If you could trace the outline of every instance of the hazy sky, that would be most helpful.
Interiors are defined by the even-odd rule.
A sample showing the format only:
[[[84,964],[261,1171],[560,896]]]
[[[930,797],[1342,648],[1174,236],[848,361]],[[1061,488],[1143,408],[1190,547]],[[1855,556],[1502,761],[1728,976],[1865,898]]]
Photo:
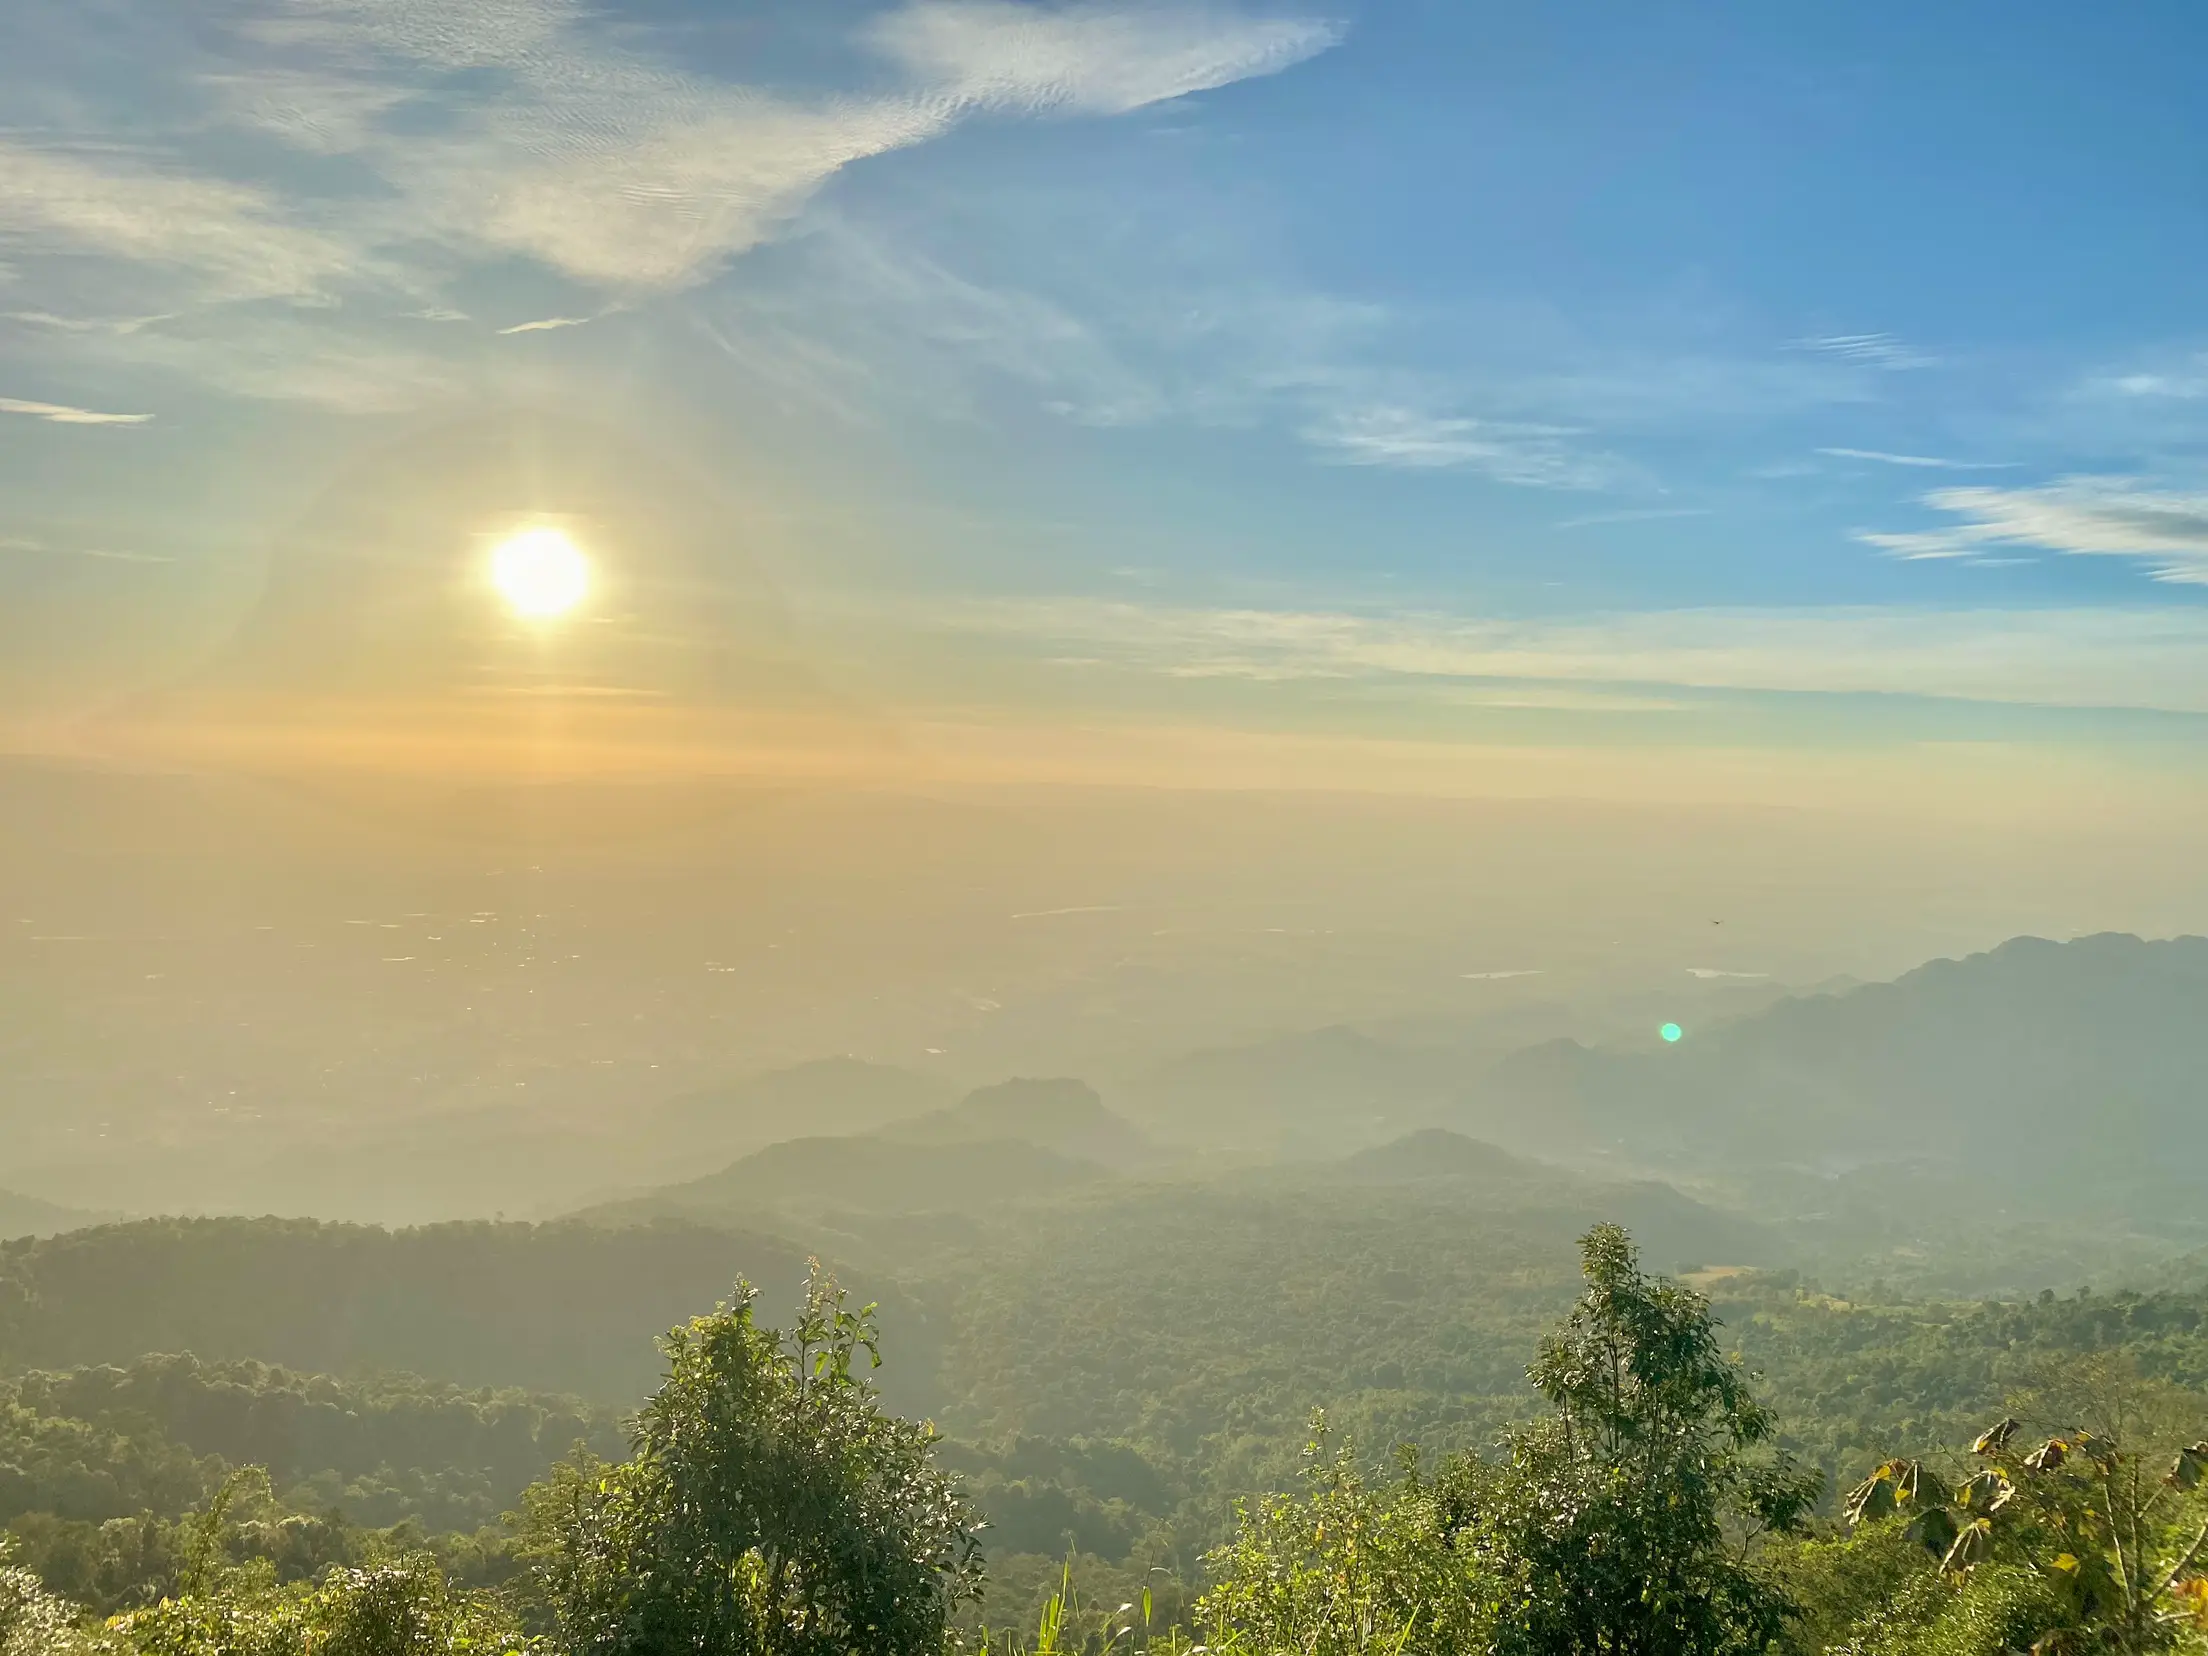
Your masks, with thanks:
[[[221,727],[303,718],[323,745],[341,703],[404,704],[410,734],[345,749],[381,764],[509,690],[587,705],[548,738],[632,763],[841,771],[1851,802],[2025,791],[2066,810],[2194,796],[2208,699],[2208,342],[2204,18],[2194,5],[1513,6],[1439,0],[1337,6],[581,0],[0,0],[0,681],[27,741],[130,748],[83,714],[179,681],[223,690]],[[490,538],[533,515],[568,524],[595,561],[601,614],[518,645],[473,578]]]
[[[1704,1022],[1738,1000],[2043,932],[2208,930],[2208,98],[2208,15],[2197,4],[1507,5],[1458,0],[0,0],[0,1106],[1,1186],[152,1207],[194,1200],[172,1158],[228,1168],[233,1142],[468,1110],[591,1124],[769,1065],[850,1052],[975,1080],[1075,1072],[1114,1086],[1181,1051],[1346,1021],[1475,1050]],[[555,616],[494,580],[516,537],[582,560]]]

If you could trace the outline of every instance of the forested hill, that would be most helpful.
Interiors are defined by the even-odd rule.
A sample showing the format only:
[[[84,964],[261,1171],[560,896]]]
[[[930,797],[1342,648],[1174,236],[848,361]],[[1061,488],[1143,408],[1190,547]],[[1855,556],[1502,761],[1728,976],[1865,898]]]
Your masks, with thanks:
[[[1728,1025],[1690,1031],[1676,1046],[1594,1050],[1565,1041],[1531,1049],[1499,1067],[1460,1117],[1466,1129],[1536,1153],[1623,1152],[1640,1161],[1708,1167],[1779,1163],[1831,1169],[1905,1161],[1982,1175],[2118,1212],[2141,1200],[2183,1207],[2208,1142],[2208,938],[2153,941],[2113,933],[2064,943],[2019,937],[1985,954],[1927,964],[1890,983],[1785,1001]]]
[[[956,1106],[880,1128],[877,1135],[894,1142],[931,1145],[974,1144],[1010,1140],[1033,1145],[1059,1155],[1113,1167],[1134,1167],[1158,1160],[1160,1152],[1128,1121],[1107,1108],[1095,1090],[1077,1078],[1016,1078],[969,1092]]]
[[[622,1410],[516,1389],[465,1389],[406,1376],[347,1381],[247,1361],[208,1363],[188,1355],[153,1355],[126,1365],[27,1373],[0,1383],[0,1524],[42,1512],[64,1521],[100,1523],[147,1513],[170,1519],[205,1501],[231,1469],[258,1464],[294,1510],[341,1511],[354,1522],[385,1526],[411,1519],[433,1533],[495,1524],[524,1488],[580,1441],[604,1457],[623,1453]]]
[[[638,1126],[646,1167],[721,1166],[776,1142],[795,1137],[867,1133],[947,1107],[957,1099],[956,1088],[944,1079],[840,1056],[770,1072],[727,1086],[686,1094],[650,1113]]]
[[[0,1244],[0,1364],[11,1370],[127,1362],[149,1352],[190,1352],[205,1360],[253,1359],[333,1375],[397,1370],[471,1386],[522,1386],[631,1407],[660,1377],[654,1337],[727,1296],[739,1275],[759,1286],[771,1306],[785,1301],[807,1271],[804,1250],[770,1236],[670,1223],[615,1230],[573,1224],[460,1223],[401,1230],[283,1219],[162,1219]],[[885,1294],[882,1319],[910,1360],[898,1377],[920,1388],[934,1371],[931,1328],[909,1303]],[[925,1407],[925,1396],[900,1397],[910,1407]]]
[[[726,1222],[746,1214],[779,1213],[800,1224],[817,1223],[825,1215],[847,1224],[886,1214],[975,1212],[1063,1191],[1158,1160],[1158,1152],[1132,1125],[1106,1108],[1094,1090],[1076,1079],[1018,1079],[974,1090],[954,1106],[858,1133],[791,1138],[756,1151],[713,1173],[587,1209],[582,1216],[601,1223],[631,1223],[666,1217]]]
[[[1100,1167],[1015,1139],[939,1144],[902,1143],[871,1134],[793,1139],[755,1152],[717,1173],[585,1210],[580,1216],[601,1224],[626,1224],[672,1218],[718,1223],[737,1215],[772,1209],[798,1216],[859,1216],[895,1213],[954,1213],[1016,1200],[1021,1194],[1063,1190],[1102,1176]]]

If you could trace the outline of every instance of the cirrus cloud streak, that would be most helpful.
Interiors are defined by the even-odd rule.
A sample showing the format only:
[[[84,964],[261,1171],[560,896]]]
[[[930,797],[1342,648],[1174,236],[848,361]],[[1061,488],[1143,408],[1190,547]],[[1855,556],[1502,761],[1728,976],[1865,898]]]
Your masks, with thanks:
[[[1084,599],[979,601],[943,610],[937,623],[947,631],[989,636],[1042,657],[1097,661],[1171,677],[1299,681],[1508,681],[1521,684],[1647,686],[1715,692],[1905,696],[2032,706],[2208,713],[2208,613],[2190,609],[1928,610],[1868,607],[1789,609],[1688,609],[1577,617],[1492,618],[1434,613],[1180,607]]]
[[[18,249],[86,255],[191,273],[193,300],[319,295],[368,277],[388,287],[434,286],[442,272],[426,246],[468,259],[518,253],[582,285],[625,294],[687,287],[773,234],[825,181],[852,163],[928,141],[977,113],[1114,115],[1288,67],[1340,38],[1332,23],[1248,15],[1228,5],[1013,5],[1001,0],[914,0],[863,27],[854,44],[890,62],[904,84],[880,90],[798,92],[713,79],[659,60],[570,0],[296,0],[215,14],[202,60],[144,69],[167,103],[201,106],[159,134],[120,119],[0,142],[0,193]],[[200,140],[226,127],[251,131],[296,154],[352,163],[376,188],[310,186],[314,169],[264,166],[257,177],[225,176],[224,150]]]
[[[1963,521],[1950,526],[1915,532],[1859,532],[1858,539],[1908,561],[1980,558],[1989,547],[2028,547],[2064,554],[2114,556],[2145,560],[2155,581],[2208,585],[2208,493],[2158,489],[2128,478],[2073,477],[2039,488],[1951,487],[1926,494],[1925,505]]]

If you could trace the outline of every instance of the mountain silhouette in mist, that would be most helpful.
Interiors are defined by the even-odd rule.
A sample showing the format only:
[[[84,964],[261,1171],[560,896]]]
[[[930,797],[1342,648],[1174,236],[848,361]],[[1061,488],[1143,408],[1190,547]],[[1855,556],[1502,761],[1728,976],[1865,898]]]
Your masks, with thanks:
[[[1774,1228],[1707,1205],[1665,1183],[1647,1179],[1617,1180],[1511,1154],[1492,1143],[1446,1129],[1428,1127],[1330,1163],[1280,1170],[1279,1178],[1367,1190],[1383,1201],[1382,1187],[1392,1187],[1407,1201],[1445,1200],[1488,1216],[1511,1213],[1549,1221],[1564,1215],[1579,1229],[1604,1221],[1622,1222],[1658,1257],[1671,1260],[1777,1263],[1788,1256],[1788,1244]]]
[[[1463,1082],[1455,1055],[1445,1050],[1405,1046],[1339,1025],[1276,1036],[1245,1045],[1204,1049],[1176,1058],[1152,1071],[1140,1084],[1140,1116],[1161,1134],[1207,1147],[1246,1151],[1254,1147],[1287,1154],[1331,1154],[1431,1120]]]
[[[868,1132],[797,1137],[754,1151],[716,1173],[587,1210],[593,1220],[627,1222],[663,1216],[719,1221],[766,1209],[801,1218],[828,1212],[909,1213],[973,1210],[1094,1182],[1155,1155],[1140,1132],[1107,1109],[1087,1084],[1071,1079],[1016,1079],[970,1092],[955,1106],[893,1122]]]
[[[1062,1155],[1115,1168],[1133,1167],[1154,1159],[1158,1152],[1136,1127],[1107,1108],[1094,1089],[1077,1078],[1014,1079],[973,1090],[957,1106],[883,1127],[878,1135],[901,1143],[939,1145],[1010,1141],[1024,1143]]]
[[[1518,1184],[1530,1180],[1571,1178],[1565,1171],[1511,1154],[1494,1145],[1443,1128],[1426,1128],[1350,1156],[1338,1165],[1348,1178],[1378,1182],[1433,1179],[1464,1179]]]
[[[1462,1111],[1460,1124],[1519,1151],[1575,1157],[1611,1156],[1646,1165],[1789,1166],[1831,1172],[1895,1162],[2076,1192],[2116,1180],[2132,1187],[2184,1169],[2195,1179],[2208,1148],[2208,938],[2150,941],[2105,933],[2062,944],[2024,936],[1967,959],[1934,961],[1891,982],[1789,1000],[1661,1049],[1620,1051],[1551,1041],[1501,1063]]]
[[[670,1101],[650,1117],[642,1130],[654,1144],[692,1165],[739,1156],[777,1142],[802,1137],[838,1137],[867,1132],[943,1109],[957,1097],[956,1085],[937,1077],[848,1057],[835,1057],[768,1072],[729,1085],[695,1092]]]
[[[945,1144],[909,1144],[873,1135],[796,1139],[766,1147],[712,1175],[663,1188],[638,1197],[586,1210],[582,1217],[601,1222],[633,1222],[672,1217],[723,1224],[767,1211],[803,1220],[831,1213],[898,1214],[973,1210],[1106,1177],[1102,1167],[1016,1140],[1003,1139]]]

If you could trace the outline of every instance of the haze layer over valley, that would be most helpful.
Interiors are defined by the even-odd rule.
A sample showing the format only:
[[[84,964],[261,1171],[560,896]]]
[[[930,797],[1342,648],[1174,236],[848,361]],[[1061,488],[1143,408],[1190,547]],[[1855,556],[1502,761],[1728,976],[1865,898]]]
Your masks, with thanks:
[[[948,796],[717,785],[363,788],[18,765],[8,772],[6,1190],[88,1211],[278,1212],[390,1220],[563,1212],[791,1139],[869,1130],[1012,1075],[1077,1077],[1172,1154],[1231,1164],[1341,1155],[1435,1124],[1547,1155],[1690,1178],[1752,1162],[1832,1174],[1864,1161],[1953,1160],[2008,1096],[1992,1057],[2035,1076],[2051,1109],[2103,1085],[2142,1134],[2190,1092],[2191,946],[2076,945],[2066,969],[2020,946],[1962,974],[1982,986],[1950,1006],[1918,982],[1849,998],[1847,986],[1989,942],[1987,928],[2117,905],[2051,881],[2027,906],[2007,894],[2015,861],[2058,858],[2060,846],[2014,848],[2010,868],[1957,869],[1934,916],[1912,882],[1835,903],[1827,883],[1899,853],[1877,826],[1767,812],[1752,843],[1711,854],[1712,811],[1500,802],[1071,792]],[[2003,1031],[2060,1029],[2067,1068],[2028,1058]],[[1843,995],[1832,1012],[1750,1015],[1801,993]],[[1662,1022],[1688,1031],[1677,1051],[1657,1051]]]

